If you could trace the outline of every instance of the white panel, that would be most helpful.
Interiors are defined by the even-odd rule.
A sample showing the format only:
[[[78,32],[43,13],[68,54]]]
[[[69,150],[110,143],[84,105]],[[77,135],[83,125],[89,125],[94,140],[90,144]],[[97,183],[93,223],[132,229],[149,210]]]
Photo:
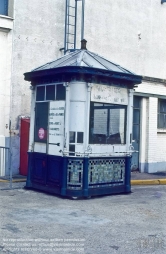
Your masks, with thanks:
[[[83,152],[84,154],[84,145],[82,144],[77,144],[76,146],[75,144],[75,149],[76,155],[77,157],[77,153],[78,151],[78,155],[83,156],[84,156]],[[80,154],[79,155],[79,153],[80,153]]]
[[[70,85],[71,92],[70,95],[70,100],[73,101],[73,100],[76,101],[86,101],[87,91],[87,86],[85,82],[71,82]]]
[[[51,155],[63,156],[62,150],[61,147],[54,144],[48,144],[48,154]]]
[[[8,71],[7,60],[8,54],[7,56],[8,46],[8,34],[5,32],[0,31],[0,118],[1,116],[0,125],[0,134],[6,135],[5,134],[5,124],[7,124],[9,123],[9,109],[7,110],[8,112],[4,112],[6,111],[6,106],[10,107],[10,96],[9,98],[10,87],[9,87],[7,79],[8,79]],[[1,22],[1,17],[0,20]],[[8,129],[7,131],[9,132]]]
[[[92,88],[91,95],[91,101],[98,102],[117,104],[123,105],[127,105],[128,103],[128,92],[126,88],[117,87],[113,86],[102,85],[94,84]]]
[[[45,153],[46,153],[46,144],[43,143],[39,143],[35,142],[34,145],[34,152]]]
[[[85,102],[71,102],[70,105],[70,126],[69,130],[72,131],[84,132],[85,126]]]
[[[91,145],[90,143],[89,147],[90,146],[92,150],[92,154],[89,155],[92,156],[109,156],[109,154],[117,153],[116,155],[120,156],[127,151],[127,146],[125,145],[97,145],[99,144]]]
[[[59,151],[62,150],[63,150],[64,142],[64,121],[65,105],[65,101],[52,101],[51,103],[50,101],[49,118],[48,139],[49,146],[48,147],[48,153],[51,154],[56,155],[60,155]]]

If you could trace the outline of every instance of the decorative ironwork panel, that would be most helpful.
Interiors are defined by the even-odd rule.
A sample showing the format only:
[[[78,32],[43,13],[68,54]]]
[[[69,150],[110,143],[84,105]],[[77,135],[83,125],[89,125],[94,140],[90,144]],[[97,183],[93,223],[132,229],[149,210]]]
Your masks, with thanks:
[[[78,160],[68,159],[67,174],[67,188],[70,189],[78,190],[82,189],[83,183],[83,160]]]
[[[90,159],[89,162],[89,174],[88,178],[89,188],[103,187],[112,186],[124,185],[125,175],[125,158],[120,158],[118,159]]]

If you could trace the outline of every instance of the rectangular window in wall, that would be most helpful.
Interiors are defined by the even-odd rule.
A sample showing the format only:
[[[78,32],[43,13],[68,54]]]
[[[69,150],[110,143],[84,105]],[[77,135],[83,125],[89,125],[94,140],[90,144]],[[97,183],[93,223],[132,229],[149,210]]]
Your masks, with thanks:
[[[90,113],[90,120],[89,139],[89,143],[92,144],[125,144],[126,120],[126,106],[110,104],[95,103],[91,102]]]
[[[35,112],[35,126],[34,141],[36,142],[45,143],[47,142],[47,138],[48,120],[48,102],[39,102],[41,103],[36,103]]]
[[[166,100],[163,99],[159,99],[158,102],[158,128],[162,128],[166,129]]]
[[[56,84],[58,85],[53,84],[49,84],[47,85],[38,85],[36,88],[36,101],[40,102],[43,101],[48,101],[61,100],[65,100],[66,96],[66,91],[65,86],[62,85],[64,84]]]
[[[7,17],[8,13],[8,0],[0,0],[0,15],[6,15]]]
[[[62,85],[64,84],[58,84],[60,85],[56,85],[56,100],[65,100],[66,98],[66,91],[65,86]]]
[[[36,89],[36,101],[44,101],[45,99],[45,86],[38,86]]]

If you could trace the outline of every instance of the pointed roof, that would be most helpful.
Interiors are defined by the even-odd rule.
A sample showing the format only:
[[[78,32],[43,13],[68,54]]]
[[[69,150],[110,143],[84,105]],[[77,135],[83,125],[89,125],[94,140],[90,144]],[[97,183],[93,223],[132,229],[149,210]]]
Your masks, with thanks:
[[[81,50],[76,50],[68,54],[67,54],[60,58],[51,62],[45,64],[39,67],[34,69],[32,72],[45,70],[52,69],[69,66],[82,67],[89,67],[97,69],[101,69],[120,73],[131,74],[135,74],[119,65],[108,60],[103,57],[99,56],[99,55],[89,51],[80,49]]]
[[[38,83],[45,82],[44,80],[48,81],[53,82],[53,80],[58,80],[61,82],[69,82],[73,80],[83,80],[90,83],[97,82],[101,83],[102,82],[110,83],[113,81],[121,82],[118,84],[125,84],[129,86],[127,87],[133,88],[136,84],[140,84],[142,81],[142,76],[137,75],[115,63],[112,62],[97,54],[87,50],[85,41],[81,41],[82,45],[80,50],[75,50],[65,55],[60,58],[53,61],[47,63],[35,69],[30,72],[24,73],[25,78],[24,79],[31,82],[32,85],[36,85]]]

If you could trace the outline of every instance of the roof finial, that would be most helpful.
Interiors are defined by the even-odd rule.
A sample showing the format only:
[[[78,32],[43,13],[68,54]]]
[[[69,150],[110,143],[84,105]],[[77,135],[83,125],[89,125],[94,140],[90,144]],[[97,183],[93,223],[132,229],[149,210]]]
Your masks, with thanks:
[[[81,49],[87,50],[86,45],[87,41],[84,39],[82,39],[81,42]]]

